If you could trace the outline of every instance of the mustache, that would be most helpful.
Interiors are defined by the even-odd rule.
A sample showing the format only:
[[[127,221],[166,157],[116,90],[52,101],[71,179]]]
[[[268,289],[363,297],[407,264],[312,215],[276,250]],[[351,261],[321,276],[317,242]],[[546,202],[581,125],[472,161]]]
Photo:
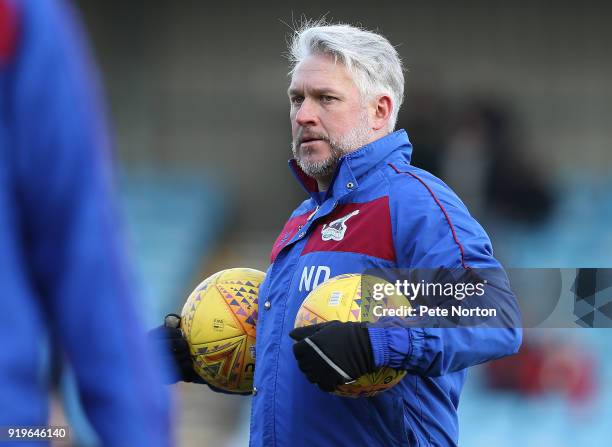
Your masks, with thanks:
[[[302,144],[304,141],[317,140],[321,140],[325,141],[329,143],[329,138],[325,135],[318,133],[309,131],[303,128],[299,130],[297,135],[295,139],[295,144],[298,145]]]

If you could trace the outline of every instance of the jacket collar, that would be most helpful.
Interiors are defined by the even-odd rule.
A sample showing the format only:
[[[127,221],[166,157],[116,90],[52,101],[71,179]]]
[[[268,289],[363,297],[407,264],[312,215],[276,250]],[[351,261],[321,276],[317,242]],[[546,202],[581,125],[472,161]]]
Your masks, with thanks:
[[[406,131],[402,129],[387,135],[341,157],[339,161],[329,189],[325,197],[321,197],[315,179],[303,172],[295,159],[289,160],[289,166],[294,175],[303,188],[319,204],[330,196],[339,198],[357,189],[361,180],[375,167],[383,160],[396,150],[401,149],[405,156],[409,161],[412,150],[412,146],[408,138]]]

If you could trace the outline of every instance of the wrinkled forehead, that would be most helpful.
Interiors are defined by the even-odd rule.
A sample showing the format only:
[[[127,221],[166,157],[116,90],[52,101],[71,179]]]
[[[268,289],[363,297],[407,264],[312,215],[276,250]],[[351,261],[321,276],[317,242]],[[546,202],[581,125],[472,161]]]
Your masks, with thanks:
[[[315,54],[307,57],[296,65],[291,75],[290,90],[314,88],[320,89],[326,87],[350,91],[356,88],[352,73],[346,67],[341,61],[337,61],[332,55],[322,54]]]

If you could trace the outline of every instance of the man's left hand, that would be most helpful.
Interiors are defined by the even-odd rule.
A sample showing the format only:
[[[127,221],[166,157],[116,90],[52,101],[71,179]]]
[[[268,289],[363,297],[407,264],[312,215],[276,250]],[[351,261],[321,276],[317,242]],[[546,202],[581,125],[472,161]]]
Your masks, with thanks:
[[[361,376],[376,369],[369,335],[366,323],[332,321],[324,323],[297,328],[290,332],[289,336],[297,341],[292,348],[299,367],[309,381],[318,385],[323,391],[332,392],[340,385],[353,382]]]

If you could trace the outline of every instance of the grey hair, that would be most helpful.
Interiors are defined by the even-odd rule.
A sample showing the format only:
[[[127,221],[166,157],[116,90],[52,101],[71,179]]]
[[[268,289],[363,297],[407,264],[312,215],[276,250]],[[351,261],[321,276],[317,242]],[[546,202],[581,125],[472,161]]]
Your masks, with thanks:
[[[379,34],[347,24],[326,24],[324,20],[308,21],[295,31],[289,44],[289,57],[292,74],[299,63],[309,56],[317,54],[326,54],[332,56],[336,62],[340,61],[353,76],[353,80],[359,89],[364,100],[368,100],[379,94],[388,94],[392,100],[392,107],[388,129],[390,133],[395,127],[399,110],[403,101],[404,85],[404,77],[402,63],[397,51],[386,38]]]

